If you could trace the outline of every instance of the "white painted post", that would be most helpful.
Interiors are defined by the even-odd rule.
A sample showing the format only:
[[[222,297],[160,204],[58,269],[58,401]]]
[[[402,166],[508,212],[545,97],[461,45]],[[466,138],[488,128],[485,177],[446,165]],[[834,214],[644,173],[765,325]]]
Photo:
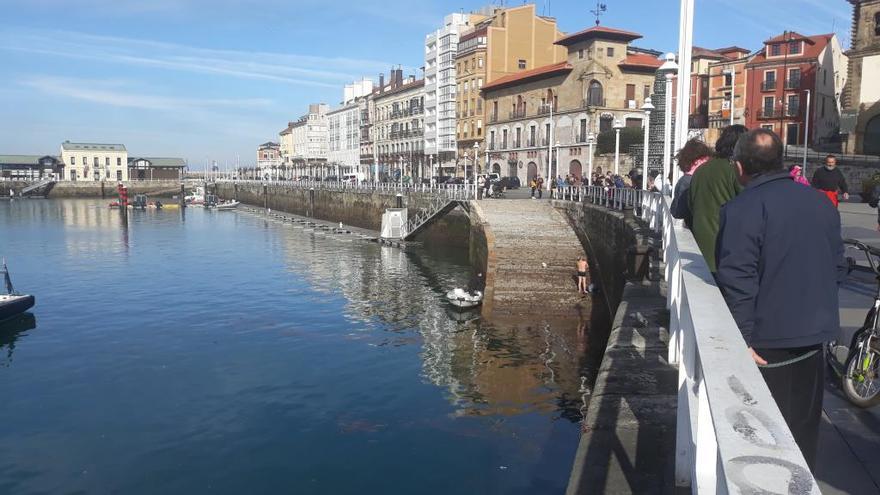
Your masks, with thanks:
[[[809,137],[810,123],[810,114],[811,92],[810,90],[806,90],[806,104],[804,122],[805,122],[804,145],[804,152],[801,172],[803,177],[806,177],[806,172]]]
[[[642,168],[642,189],[646,192],[648,189],[648,174],[649,144],[650,118],[651,110],[655,109],[653,107],[651,97],[647,97],[642,107],[645,113],[644,128],[643,153]]]
[[[678,75],[676,123],[675,141],[676,147],[680,149],[687,142],[689,124],[688,119],[689,115],[692,49],[694,5],[694,0],[681,0],[680,32],[679,37],[679,60]],[[673,190],[682,173],[678,168],[674,168],[672,186]]]
[[[615,138],[615,143],[614,166],[614,174],[615,176],[619,175],[619,155],[620,135],[620,131],[623,126],[619,119],[614,122]]]

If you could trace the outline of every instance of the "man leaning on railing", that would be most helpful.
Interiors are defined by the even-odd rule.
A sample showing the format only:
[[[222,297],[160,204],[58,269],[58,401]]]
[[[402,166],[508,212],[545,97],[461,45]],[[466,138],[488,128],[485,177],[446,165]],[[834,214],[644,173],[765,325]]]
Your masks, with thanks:
[[[835,338],[839,328],[838,285],[846,274],[839,215],[833,206],[818,192],[795,183],[784,168],[782,142],[772,131],[757,128],[739,139],[734,152],[734,159],[739,179],[746,189],[722,207],[717,249],[717,281],[738,327],[809,467],[813,468],[816,456],[824,383],[824,353],[820,350],[823,343]]]

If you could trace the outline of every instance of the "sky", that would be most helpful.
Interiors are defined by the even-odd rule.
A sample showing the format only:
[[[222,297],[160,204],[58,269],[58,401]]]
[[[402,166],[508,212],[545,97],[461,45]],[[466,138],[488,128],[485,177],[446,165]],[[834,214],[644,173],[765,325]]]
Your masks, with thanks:
[[[221,166],[253,163],[259,143],[278,140],[278,132],[305,113],[310,102],[323,102],[338,106],[344,84],[366,76],[378,81],[378,74],[400,64],[407,74],[417,74],[423,64],[424,36],[441,25],[444,14],[477,9],[488,4],[474,0],[443,1],[433,0],[0,0],[0,69],[0,154],[57,154],[62,141],[124,143],[132,156],[174,156],[186,158],[195,170],[212,160]],[[790,29],[806,35],[836,32],[848,49],[852,6],[845,0],[696,0],[694,44],[709,48],[736,45],[751,49],[761,48],[763,40]],[[643,34],[636,45],[668,52],[677,48],[679,0],[603,0],[607,7],[601,24]],[[561,31],[574,32],[594,25],[594,2],[570,0],[536,1],[538,12],[556,17]]]

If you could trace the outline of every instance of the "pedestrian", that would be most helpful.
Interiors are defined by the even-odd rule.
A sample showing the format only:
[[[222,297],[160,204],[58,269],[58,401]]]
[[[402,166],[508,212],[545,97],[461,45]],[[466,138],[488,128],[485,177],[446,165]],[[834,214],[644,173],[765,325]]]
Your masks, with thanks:
[[[676,184],[672,202],[670,206],[671,215],[675,218],[684,220],[688,229],[692,229],[693,218],[690,206],[690,194],[689,190],[693,175],[699,168],[708,162],[713,154],[713,150],[699,139],[695,138],[686,142],[676,155],[678,166],[682,174]]]
[[[552,179],[552,177],[551,176],[550,183],[550,198],[552,199],[556,198],[556,194],[558,185],[557,181]]]
[[[588,263],[584,257],[579,257],[576,264],[577,274],[578,289],[579,293],[584,294],[588,293],[587,277],[588,271]]]
[[[691,230],[711,272],[716,272],[715,256],[717,235],[719,228],[721,207],[741,191],[734,166],[730,161],[736,144],[740,137],[749,131],[743,125],[733,125],[725,128],[715,145],[715,157],[697,170],[692,177],[689,191],[692,220]]]
[[[484,184],[484,180],[485,180],[483,176],[479,176],[477,180],[477,195],[478,195],[477,199],[480,200],[483,198]]]
[[[813,187],[822,191],[831,201],[837,208],[839,204],[839,194],[841,194],[844,200],[848,200],[848,186],[845,178],[841,171],[837,168],[837,160],[835,156],[829,154],[826,157],[824,166],[816,170],[813,175],[811,183]]]
[[[805,186],[810,187],[810,183],[801,173],[802,168],[798,165],[794,164],[789,167],[789,173],[793,180],[797,183]]]
[[[535,199],[535,194],[537,186],[537,182],[536,177],[532,177],[530,181],[529,182],[529,186],[531,191],[530,196],[531,199]]]
[[[808,465],[812,469],[815,465],[824,386],[824,362],[823,344],[835,338],[839,330],[838,284],[845,278],[847,271],[838,212],[814,191],[795,184],[783,166],[783,145],[778,136],[768,129],[756,129],[745,135],[736,146],[734,157],[739,180],[745,187],[741,194],[727,202],[722,209],[717,251],[717,281],[748,348]]]
[[[484,179],[484,185],[483,183],[484,191],[484,197],[490,197],[491,190],[492,186],[492,181],[490,176],[485,174]]]
[[[542,176],[538,175],[536,181],[536,186],[538,195],[538,199],[542,199],[543,189],[544,180]]]

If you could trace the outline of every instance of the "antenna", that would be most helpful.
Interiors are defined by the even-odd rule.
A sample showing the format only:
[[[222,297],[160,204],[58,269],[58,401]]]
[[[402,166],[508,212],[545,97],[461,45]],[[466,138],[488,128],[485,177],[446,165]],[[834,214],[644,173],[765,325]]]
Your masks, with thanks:
[[[597,0],[596,9],[589,11],[596,16],[595,20],[596,26],[600,26],[600,16],[604,14],[607,10],[607,5]]]

